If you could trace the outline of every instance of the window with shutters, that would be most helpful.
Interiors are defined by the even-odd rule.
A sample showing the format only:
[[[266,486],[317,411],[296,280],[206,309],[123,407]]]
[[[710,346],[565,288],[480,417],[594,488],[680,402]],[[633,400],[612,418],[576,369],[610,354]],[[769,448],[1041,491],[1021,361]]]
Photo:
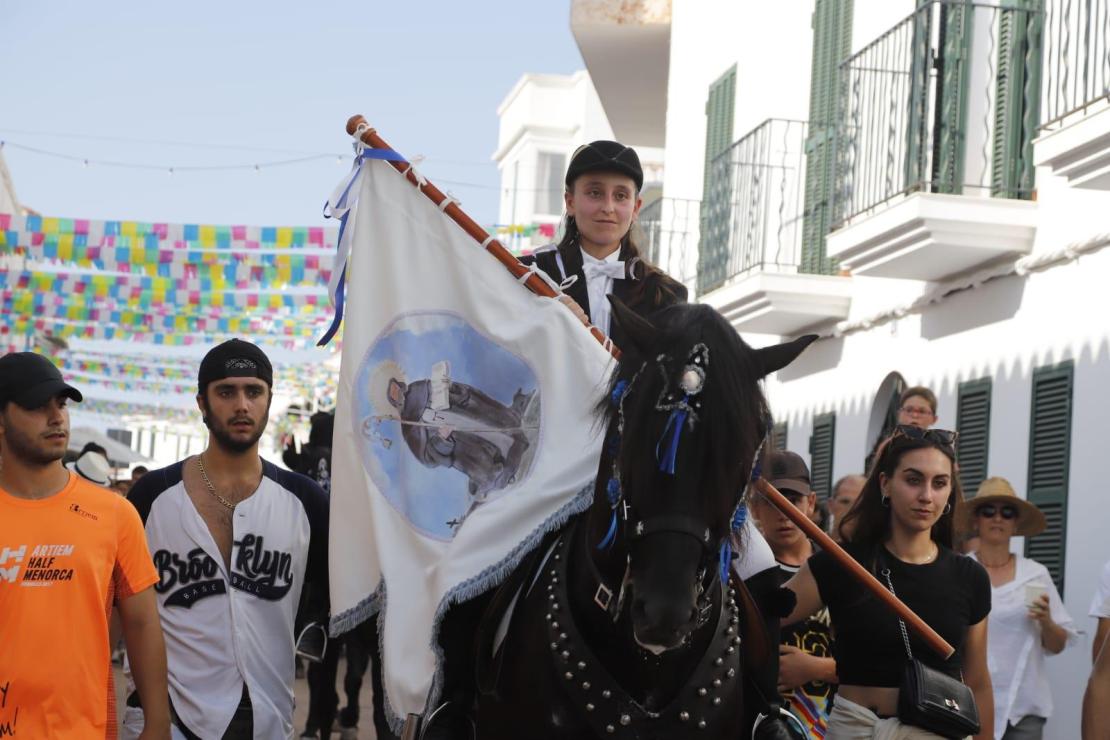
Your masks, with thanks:
[[[997,28],[998,42],[997,73],[995,83],[995,102],[992,142],[991,183],[992,194],[997,197],[1014,198],[1031,198],[1034,187],[1034,170],[1032,144],[1039,122],[1043,16],[1035,0],[1016,0],[1007,8],[999,11]]]
[[[965,498],[973,496],[982,482],[987,476],[987,470],[990,432],[990,415],[992,382],[990,377],[959,383],[956,430],[958,431],[957,448],[959,475]]]
[[[853,0],[816,0],[812,19],[813,37],[809,110],[809,132],[805,146],[806,156],[806,171],[804,189],[802,258],[801,271],[807,273],[832,274],[835,270],[835,263],[826,257],[825,239],[830,227],[835,168],[835,123],[838,113],[839,63],[850,54],[853,10]]]
[[[835,441],[835,413],[820,414],[814,418],[813,429],[809,444],[811,481],[814,491],[820,500],[826,500],[831,494],[833,471],[833,457]]]
[[[1036,369],[1033,376],[1028,485],[1028,500],[1040,508],[1047,520],[1047,528],[1042,534],[1026,539],[1025,556],[1045,564],[1062,596],[1064,591],[1064,581],[1068,476],[1070,461],[1070,438],[1074,369],[1072,361],[1058,365]]]
[[[709,222],[715,220],[728,219],[729,205],[731,201],[729,168],[713,167],[714,159],[725,152],[732,143],[735,102],[736,66],[734,65],[710,86],[705,110],[706,116],[706,136],[697,277],[698,294],[707,292],[723,283],[727,277],[728,251],[729,244],[727,239],[710,239],[708,234],[721,232],[721,228]]]
[[[772,428],[771,443],[772,449],[778,451],[786,451],[788,442],[787,439],[788,430],[788,426],[786,422],[780,422],[774,424]]]
[[[535,187],[534,210],[537,214],[550,215],[558,215],[562,213],[564,205],[564,189],[563,180],[566,167],[566,158],[563,153],[539,152],[537,156]]]

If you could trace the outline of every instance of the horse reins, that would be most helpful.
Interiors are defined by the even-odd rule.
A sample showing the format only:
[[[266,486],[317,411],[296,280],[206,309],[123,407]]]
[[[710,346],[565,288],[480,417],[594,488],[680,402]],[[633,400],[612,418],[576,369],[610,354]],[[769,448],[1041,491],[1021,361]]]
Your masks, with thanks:
[[[615,541],[618,528],[624,531],[624,539],[630,545],[655,534],[667,532],[686,535],[698,542],[704,552],[697,574],[697,592],[698,628],[704,624],[710,608],[712,582],[720,571],[722,581],[727,580],[727,565],[731,560],[731,545],[728,534],[718,549],[713,546],[711,528],[694,516],[664,515],[641,519],[636,517],[634,505],[624,494],[619,471],[619,448],[624,429],[624,402],[648,364],[646,360],[630,379],[616,382],[609,400],[617,408],[616,431],[609,436],[608,445],[613,458],[611,475],[606,487],[611,513],[609,530],[596,549],[608,549]],[[709,364],[709,349],[704,343],[698,343],[690,350],[677,390],[672,390],[666,364],[672,358],[663,354],[656,356],[656,363],[663,377],[663,386],[654,409],[670,413],[663,433],[655,449],[660,471],[673,476],[683,428],[693,431],[701,405],[699,396],[704,388]],[[591,553],[587,552],[588,567],[598,584],[592,601],[615,621],[619,618],[631,569],[630,555],[626,554],[624,572],[615,589],[599,571]],[[752,469],[754,474],[762,447],[762,441],[756,451]],[[712,567],[714,559],[721,564],[720,569]]]

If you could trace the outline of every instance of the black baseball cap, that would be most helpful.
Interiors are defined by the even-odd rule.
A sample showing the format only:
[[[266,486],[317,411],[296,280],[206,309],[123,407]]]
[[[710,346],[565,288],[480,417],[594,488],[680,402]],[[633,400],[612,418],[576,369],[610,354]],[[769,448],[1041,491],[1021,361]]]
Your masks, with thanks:
[[[271,363],[265,353],[256,344],[238,339],[231,339],[211,349],[205,356],[200,365],[198,376],[198,393],[203,395],[208,384],[212,382],[230,377],[257,377],[273,387],[273,372]]]
[[[579,147],[572,156],[565,178],[566,187],[570,189],[577,178],[583,174],[590,172],[615,172],[632,178],[638,191],[642,190],[644,176],[639,158],[634,149],[614,141],[599,140]]]
[[[805,462],[798,454],[788,451],[773,451],[768,456],[764,476],[772,486],[784,494],[788,491],[807,496],[813,492],[811,482],[810,472]]]
[[[31,352],[17,352],[7,354],[0,358],[0,405],[13,402],[28,410],[39,408],[46,404],[50,399],[63,395],[77,402],[83,401],[82,393],[65,382],[59,370],[47,357]]]

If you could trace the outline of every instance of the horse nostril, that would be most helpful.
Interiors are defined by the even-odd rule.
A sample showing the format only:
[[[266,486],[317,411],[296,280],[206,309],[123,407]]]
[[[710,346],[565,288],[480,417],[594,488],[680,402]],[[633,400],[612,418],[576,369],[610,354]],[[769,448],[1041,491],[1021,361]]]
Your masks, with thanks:
[[[642,619],[646,618],[647,612],[646,601],[641,598],[634,598],[632,605],[632,612],[634,617]]]

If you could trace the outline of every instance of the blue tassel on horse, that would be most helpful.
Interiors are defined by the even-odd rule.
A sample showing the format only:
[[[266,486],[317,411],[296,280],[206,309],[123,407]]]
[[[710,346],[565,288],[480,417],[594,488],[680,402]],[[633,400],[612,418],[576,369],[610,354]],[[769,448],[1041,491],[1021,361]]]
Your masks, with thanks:
[[[616,511],[621,499],[621,494],[620,481],[615,477],[611,477],[607,483],[606,490],[607,499],[612,511],[611,519],[607,534],[597,546],[597,549],[602,550],[610,546],[614,542],[617,525],[617,516]]]
[[[688,415],[688,408],[685,403],[690,398],[687,394],[683,403],[672,410],[664,430],[662,437],[657,445],[656,456],[659,462],[659,469],[667,474],[674,475],[678,449],[682,431]],[[666,448],[662,457],[660,457],[660,446],[666,444]],[[668,434],[672,435],[668,441]]]

